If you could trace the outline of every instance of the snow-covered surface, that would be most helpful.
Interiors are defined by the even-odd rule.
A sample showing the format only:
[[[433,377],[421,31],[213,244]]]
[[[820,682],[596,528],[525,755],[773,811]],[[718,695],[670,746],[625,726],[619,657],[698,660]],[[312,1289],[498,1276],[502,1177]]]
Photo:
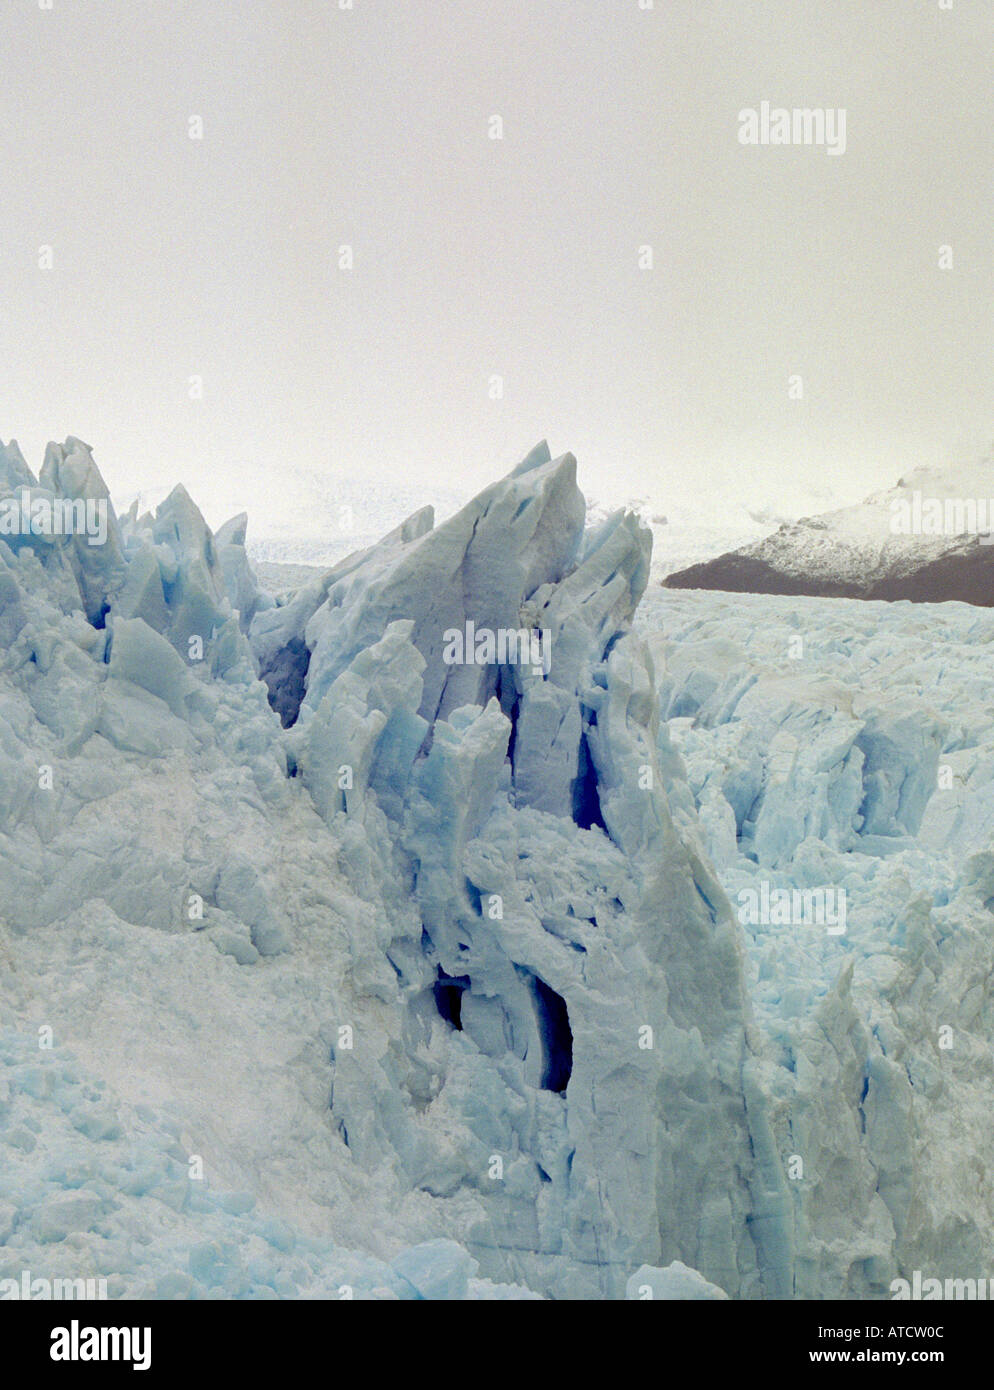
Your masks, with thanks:
[[[635,511],[588,515],[571,458],[539,449],[438,528],[423,509],[374,547],[309,576],[281,603],[257,584],[239,517],[213,535],[183,489],[113,522],[106,550],[22,536],[0,546],[0,1277],[107,1277],[111,1295],[199,1297],[784,1297],[883,1296],[896,1274],[983,1275],[994,1226],[989,1127],[994,791],[988,687],[994,619],[976,610],[648,591],[650,533]],[[742,924],[737,894],[758,884],[845,887],[848,931]],[[442,634],[468,620],[500,629],[530,622],[551,633],[552,667],[445,664]],[[97,496],[102,483],[83,443],[50,447],[47,480]],[[8,487],[25,465],[8,446]]]

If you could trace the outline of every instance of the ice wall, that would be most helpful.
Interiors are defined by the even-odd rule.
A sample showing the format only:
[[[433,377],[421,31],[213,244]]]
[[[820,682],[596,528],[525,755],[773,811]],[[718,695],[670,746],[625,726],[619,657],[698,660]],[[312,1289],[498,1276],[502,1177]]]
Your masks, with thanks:
[[[572,455],[553,460],[543,445],[439,530],[413,531],[344,564],[289,606],[259,616],[250,634],[262,668],[282,673],[296,660],[302,696],[288,739],[299,774],[330,829],[357,843],[353,880],[386,914],[384,950],[396,978],[384,982],[384,997],[400,1010],[408,1046],[443,1058],[417,1081],[434,1099],[422,1110],[413,1091],[409,1133],[387,1132],[369,1090],[396,1104],[396,1071],[338,1061],[334,1105],[362,1162],[393,1145],[410,1179],[451,1200],[467,1186],[482,1203],[468,1242],[486,1270],[566,1294],[622,1294],[633,1267],[682,1258],[734,1293],[783,1292],[787,1282],[776,1173],[756,1166],[742,1075],[751,1055],[736,927],[713,871],[675,831],[668,806],[651,661],[628,627],[648,577],[650,535],[633,516],[618,513],[587,534]],[[548,670],[520,664],[444,664],[446,630],[520,628],[524,611],[531,625],[550,634]],[[457,1113],[466,1138],[454,1149],[441,1114]],[[503,1177],[490,1176],[491,1156],[503,1160]]]
[[[945,711],[923,717],[910,692],[863,710],[829,673],[801,699],[789,682],[758,678],[734,633],[686,631],[661,670],[631,623],[647,582],[650,535],[633,515],[618,513],[587,529],[572,455],[553,459],[544,445],[439,528],[426,508],[373,548],[347,558],[281,605],[259,590],[246,555],[244,517],[213,534],[182,487],[150,514],[115,517],[87,446],[71,439],[49,450],[39,490],[108,503],[108,531],[101,547],[76,537],[0,536],[0,913],[18,969],[3,976],[5,1006],[21,1021],[9,1052],[23,1061],[23,1034],[53,1015],[57,1033],[100,1078],[130,1106],[152,1106],[157,1153],[177,1108],[190,1146],[206,1150],[231,1190],[255,1193],[262,1216],[302,1222],[311,1261],[298,1282],[274,1255],[260,1284],[283,1292],[310,1286],[331,1249],[354,1251],[358,1287],[479,1293],[523,1286],[552,1297],[624,1297],[631,1287],[717,1288],[734,1297],[883,1293],[901,1263],[965,1217],[959,1195],[931,1207],[923,1191],[923,1145],[910,1122],[916,1084],[972,1114],[969,1081],[939,1092],[926,1058],[902,1070],[916,989],[953,989],[942,925],[912,900],[899,923],[919,963],[885,1019],[868,1010],[866,994],[892,967],[817,955],[755,951],[725,894],[754,879],[744,861],[793,883],[951,835],[930,797],[937,761],[968,740]],[[202,1216],[218,1249],[256,1238],[252,1223],[201,1194],[159,1157],[164,1178],[131,1194],[177,1213],[172,1259]],[[542,661],[520,658],[447,661],[450,633],[542,633]],[[0,1250],[23,1261],[39,1213],[69,1180],[73,1141],[53,1118],[53,1176]],[[81,1180],[116,1234],[107,1261],[129,1259],[111,1207],[118,1157]],[[982,835],[957,893],[994,897]],[[0,492],[35,484],[14,445],[0,457]],[[831,1172],[802,1191],[786,1172],[797,1147]],[[189,1256],[192,1291],[228,1288],[214,1264]],[[30,1116],[66,1114],[58,1084],[43,1082]],[[679,728],[694,721],[686,772],[659,710]],[[955,1237],[968,1253],[979,1241],[980,1218]],[[158,1273],[145,1267],[125,1288],[157,1288]],[[981,949],[962,979],[976,988]]]

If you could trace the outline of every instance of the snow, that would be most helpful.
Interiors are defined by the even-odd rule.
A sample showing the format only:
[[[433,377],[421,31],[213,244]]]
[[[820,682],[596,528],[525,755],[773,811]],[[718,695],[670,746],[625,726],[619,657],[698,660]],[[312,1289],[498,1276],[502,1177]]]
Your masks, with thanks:
[[[576,460],[541,447],[439,526],[422,506],[381,541],[308,576],[294,594],[267,594],[254,570],[242,515],[214,533],[182,487],[109,521],[107,548],[92,559],[75,537],[0,541],[0,1277],[107,1277],[111,1296],[442,1298],[882,1297],[900,1271],[982,1272],[994,1225],[987,1173],[994,786],[987,694],[992,618],[977,609],[670,592],[650,584],[651,533],[636,510],[591,515],[576,484]],[[443,634],[468,622],[490,628],[550,631],[550,665],[446,663]],[[846,927],[745,920],[741,894],[846,889]],[[46,486],[106,498],[89,449],[74,439],[48,452]],[[3,450],[0,491],[34,482],[13,445]]]

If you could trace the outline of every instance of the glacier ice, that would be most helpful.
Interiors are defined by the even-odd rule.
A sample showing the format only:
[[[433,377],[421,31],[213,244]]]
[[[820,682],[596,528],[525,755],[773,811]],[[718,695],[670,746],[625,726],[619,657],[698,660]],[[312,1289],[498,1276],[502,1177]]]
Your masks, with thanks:
[[[690,1269],[681,1262],[675,1261],[663,1270],[644,1265],[631,1276],[627,1286],[627,1296],[631,1299],[672,1300],[676,1301],[695,1300],[727,1300],[728,1294],[723,1290],[705,1280],[697,1271]]]
[[[322,817],[345,839],[358,818],[377,854],[354,865],[356,891],[379,899],[392,929],[384,951],[397,976],[383,991],[406,1000],[414,1040],[432,1040],[441,1015],[451,1035],[441,1096],[459,1108],[484,1089],[490,1104],[471,1103],[463,1172],[427,1125],[420,1140],[440,1170],[428,1189],[449,1197],[462,1181],[487,1194],[482,1218],[466,1237],[482,1266],[561,1293],[622,1295],[633,1261],[682,1252],[738,1289],[761,1289],[761,1252],[772,1238],[732,1173],[749,1170],[750,1132],[739,1077],[749,1043],[736,933],[713,873],[671,825],[657,753],[658,714],[643,645],[626,631],[649,574],[649,537],[633,517],[617,513],[586,535],[572,456],[553,460],[542,446],[443,527],[403,536],[315,585],[276,628],[281,612],[264,614],[250,632],[264,663],[280,668],[280,647],[302,639],[310,656],[292,736],[296,766]],[[524,604],[551,635],[552,666],[446,666],[440,659],[444,633],[471,620],[479,628],[517,628]],[[335,1108],[362,1153],[391,1141],[369,1113],[369,1088],[386,1089],[382,1075],[353,1081],[343,1062],[336,1069]],[[487,1176],[489,1155],[514,1155],[498,1187]],[[419,1143],[408,1177],[417,1183],[426,1160]]]
[[[991,1230],[989,1114],[992,944],[989,880],[992,730],[984,705],[994,628],[985,612],[958,603],[919,609],[911,604],[697,593],[650,596],[638,615],[660,670],[660,701],[674,739],[700,814],[699,831],[731,899],[764,881],[777,888],[808,890],[827,883],[847,893],[847,931],[841,937],[803,923],[744,925],[749,993],[766,1046],[763,1088],[781,1159],[803,1158],[803,1175],[791,1183],[792,1288],[796,1297],[887,1296],[892,1278],[916,1268],[948,1277],[984,1270]]]
[[[244,515],[213,533],[182,487],[150,513],[115,514],[88,447],[73,439],[49,448],[39,487],[108,502],[107,544],[90,548],[72,536],[0,540],[0,1146],[0,1280],[19,1272],[108,1276],[115,1294],[180,1297],[347,1296],[382,1298],[879,1296],[912,1259],[935,1274],[982,1253],[993,1215],[976,1190],[986,1148],[980,1049],[989,1015],[992,796],[980,659],[992,633],[966,609],[947,617],[944,653],[902,651],[921,629],[900,605],[884,623],[873,604],[813,611],[797,601],[647,592],[651,536],[635,514],[617,511],[587,527],[574,459],[543,446],[437,528],[430,507],[278,601],[261,588],[248,557]],[[843,884],[851,900],[846,937],[743,924],[736,894],[763,878],[780,887]],[[465,628],[550,633],[547,665],[445,661],[445,634]],[[36,484],[14,444],[0,452],[0,492]],[[961,1030],[960,1053],[941,1056],[933,1033],[945,1021]],[[807,666],[778,656],[802,632]],[[947,764],[957,779],[947,800],[934,791]]]

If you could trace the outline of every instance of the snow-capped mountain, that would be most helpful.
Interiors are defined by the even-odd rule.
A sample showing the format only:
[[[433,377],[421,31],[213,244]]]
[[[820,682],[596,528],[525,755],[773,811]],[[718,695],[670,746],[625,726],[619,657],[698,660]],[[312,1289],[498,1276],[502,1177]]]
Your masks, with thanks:
[[[663,582],[670,588],[700,588],[744,592],[853,597],[932,602],[955,600],[988,606],[994,603],[994,462],[990,459],[977,465],[950,470],[918,469],[902,478],[895,487],[868,497],[862,504],[801,519],[756,542],[666,575]]]

